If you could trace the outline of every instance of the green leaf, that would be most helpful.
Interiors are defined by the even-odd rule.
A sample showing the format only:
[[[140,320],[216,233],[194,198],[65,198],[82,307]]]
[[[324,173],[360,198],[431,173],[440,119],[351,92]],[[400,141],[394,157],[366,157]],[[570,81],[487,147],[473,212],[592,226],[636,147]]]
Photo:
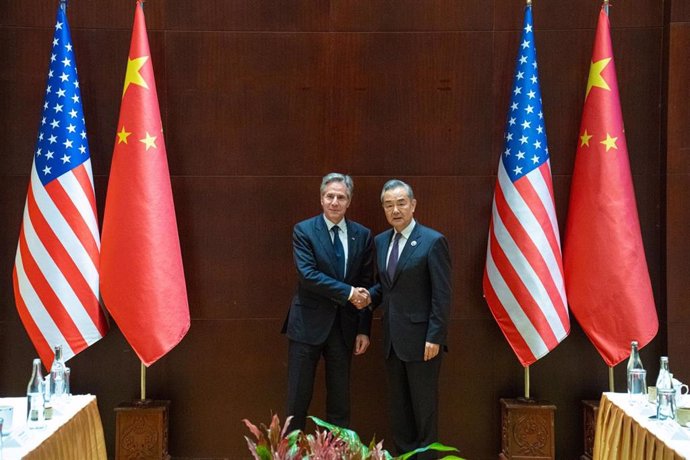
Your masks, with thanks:
[[[353,454],[359,453],[362,458],[367,458],[370,452],[366,445],[362,443],[358,435],[355,431],[334,425],[320,419],[314,416],[308,416],[315,424],[330,431],[333,435],[347,444],[349,451]]]
[[[454,447],[444,445],[440,443],[436,442],[425,447],[421,447],[414,450],[406,453],[396,458],[399,460],[406,460],[412,456],[418,453],[424,452],[429,450],[449,452],[447,451],[458,451],[458,449]],[[444,458],[448,459],[452,459],[454,457],[452,456]]]
[[[256,449],[257,454],[261,459],[262,460],[272,460],[272,455],[270,449],[265,445],[258,445]]]
[[[331,424],[320,419],[314,416],[309,416],[314,422],[317,425],[327,429],[337,437],[346,442],[352,450],[361,450],[362,447],[367,447],[362,444],[358,434],[354,431]]]

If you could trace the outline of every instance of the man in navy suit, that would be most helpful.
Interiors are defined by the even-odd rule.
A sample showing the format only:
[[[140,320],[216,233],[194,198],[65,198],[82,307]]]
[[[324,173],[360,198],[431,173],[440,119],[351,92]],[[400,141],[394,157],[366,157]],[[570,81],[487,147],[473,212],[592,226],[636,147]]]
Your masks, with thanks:
[[[376,236],[375,241],[378,271],[378,282],[370,291],[372,304],[383,308],[382,324],[385,358],[390,390],[390,410],[395,448],[400,454],[438,441],[438,382],[442,355],[441,348],[445,349],[451,302],[451,263],[448,245],[445,237],[437,231],[419,224],[413,217],[416,205],[412,187],[394,178],[384,185],[381,196],[382,205],[387,219],[392,228]],[[435,458],[434,453],[423,453],[416,458]]]
[[[289,338],[287,415],[294,416],[289,428],[304,430],[307,413],[312,397],[315,373],[320,357],[324,356],[326,379],[326,421],[347,428],[350,422],[350,367],[352,354],[361,355],[368,348],[371,323],[371,312],[369,308],[359,309],[371,303],[367,288],[373,284],[373,242],[370,230],[344,217],[354,192],[351,176],[331,172],[323,178],[321,186],[321,203],[323,213],[295,225],[293,233],[293,253],[298,275],[298,284],[283,329]]]

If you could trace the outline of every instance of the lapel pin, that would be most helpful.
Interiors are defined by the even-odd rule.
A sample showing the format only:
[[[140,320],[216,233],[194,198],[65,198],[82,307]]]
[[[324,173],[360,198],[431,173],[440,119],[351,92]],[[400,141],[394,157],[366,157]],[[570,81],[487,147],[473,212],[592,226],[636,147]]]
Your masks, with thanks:
[[[414,246],[413,247],[417,245],[417,244],[416,240],[413,240],[410,244],[412,245],[410,246]]]

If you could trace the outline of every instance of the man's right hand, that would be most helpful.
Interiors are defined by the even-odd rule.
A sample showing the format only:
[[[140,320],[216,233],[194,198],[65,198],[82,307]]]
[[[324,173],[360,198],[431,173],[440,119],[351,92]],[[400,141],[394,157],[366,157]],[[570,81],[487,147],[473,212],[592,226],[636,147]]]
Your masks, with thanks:
[[[371,299],[369,293],[367,289],[362,287],[356,287],[350,301],[356,308],[361,309],[365,308],[371,303]]]

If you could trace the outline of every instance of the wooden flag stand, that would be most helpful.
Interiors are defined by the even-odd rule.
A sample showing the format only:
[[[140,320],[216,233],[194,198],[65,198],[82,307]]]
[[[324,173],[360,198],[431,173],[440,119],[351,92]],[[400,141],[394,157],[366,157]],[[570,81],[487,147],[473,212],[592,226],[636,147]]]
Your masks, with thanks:
[[[517,399],[500,399],[502,424],[501,425],[502,449],[499,455],[499,460],[540,460],[555,459],[555,414],[556,406],[546,401],[537,401],[529,397],[529,366],[525,366],[525,396]]]
[[[580,460],[592,460],[593,456],[594,440],[596,428],[596,424],[599,406],[599,401],[593,400],[582,400],[583,408],[583,421],[584,443],[584,453],[581,455]]]
[[[115,408],[116,418],[116,441],[115,460],[139,459],[144,460],[167,460],[171,458],[168,452],[168,426],[170,401],[146,399],[146,368],[142,361],[141,366],[141,399],[119,405]]]
[[[596,427],[599,405],[599,400],[582,400],[583,410],[583,430],[584,452],[580,457],[580,460],[592,460]],[[609,365],[609,391],[614,392],[615,390],[613,367]]]

